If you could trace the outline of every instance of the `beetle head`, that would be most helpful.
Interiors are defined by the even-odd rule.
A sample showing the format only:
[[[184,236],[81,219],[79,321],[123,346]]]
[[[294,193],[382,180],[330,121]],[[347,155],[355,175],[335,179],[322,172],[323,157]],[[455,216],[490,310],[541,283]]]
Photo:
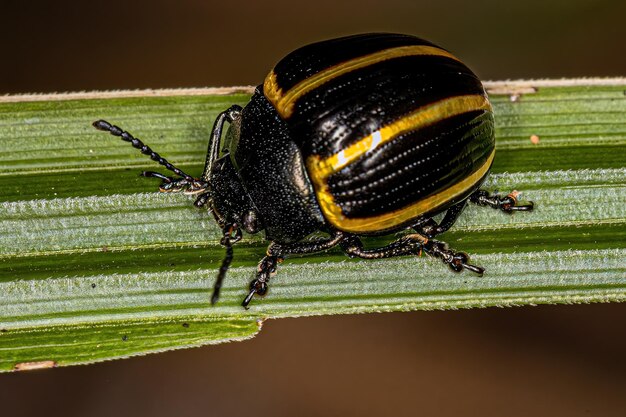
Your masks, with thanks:
[[[223,150],[224,156],[217,158],[219,150],[216,146],[210,148],[209,162],[201,178],[192,177],[166,160],[141,141],[119,127],[103,120],[93,122],[94,127],[99,130],[105,131],[126,141],[156,162],[175,173],[177,177],[170,177],[157,172],[143,171],[142,176],[161,179],[162,183],[159,188],[161,192],[181,192],[192,195],[198,195],[194,204],[198,208],[206,205],[213,214],[223,232],[221,242],[226,248],[226,255],[219,270],[212,298],[212,304],[217,301],[223,280],[233,257],[232,245],[242,238],[242,228],[250,233],[256,233],[262,229],[253,205],[231,161],[230,156],[227,150]],[[227,136],[230,144],[237,139],[239,107],[233,106],[229,115],[234,122],[231,127],[236,127]]]
[[[209,178],[209,191],[210,207],[219,225],[224,229],[233,227],[236,229],[242,228],[249,233],[258,233],[262,228],[253,204],[247,192],[244,188],[238,175],[230,159],[230,155],[226,154],[214,162]]]
[[[221,243],[226,249],[226,253],[219,270],[210,303],[215,304],[219,298],[221,287],[227,271],[233,258],[233,252],[232,245],[242,239],[242,228],[249,233],[255,233],[261,230],[254,207],[233,165],[229,153],[216,160],[212,164],[208,179],[208,192],[200,195],[194,204],[199,207],[207,203],[210,209],[223,232]]]

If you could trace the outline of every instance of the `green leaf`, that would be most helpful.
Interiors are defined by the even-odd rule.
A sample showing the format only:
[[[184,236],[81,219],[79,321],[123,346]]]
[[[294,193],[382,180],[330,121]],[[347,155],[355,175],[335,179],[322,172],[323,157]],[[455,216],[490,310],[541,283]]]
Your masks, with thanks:
[[[515,189],[537,205],[535,212],[510,215],[471,205],[452,230],[440,238],[455,248],[472,254],[472,262],[487,269],[483,278],[468,273],[454,274],[436,260],[427,257],[368,261],[348,259],[338,251],[288,259],[280,266],[267,297],[254,300],[249,311],[239,306],[267,244],[262,235],[248,236],[235,247],[235,260],[216,307],[209,304],[212,284],[225,251],[219,244],[220,233],[209,213],[195,209],[189,196],[156,193],[158,181],[138,177],[139,171],[158,169],[154,163],[122,141],[90,127],[94,120],[104,118],[132,132],[170,160],[191,173],[201,173],[209,134],[215,115],[232,104],[245,104],[252,90],[187,90],[90,93],[65,95],[0,97],[0,370],[25,369],[83,363],[252,337],[266,318],[327,314],[539,304],[622,301],[626,300],[626,112],[625,79],[488,83],[497,118],[497,157],[486,188],[506,192]],[[368,238],[367,246],[381,245],[393,237]]]

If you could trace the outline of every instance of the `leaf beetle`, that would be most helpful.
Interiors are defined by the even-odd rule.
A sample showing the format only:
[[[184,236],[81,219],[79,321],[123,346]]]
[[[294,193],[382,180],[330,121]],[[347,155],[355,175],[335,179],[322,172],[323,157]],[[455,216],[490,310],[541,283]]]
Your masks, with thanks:
[[[223,232],[221,243],[227,249],[217,277],[211,301],[217,302],[222,283],[233,257],[232,245],[241,239],[243,230],[249,233],[265,232],[269,245],[242,305],[247,308],[254,295],[265,295],[278,264],[288,255],[317,252],[339,246],[348,256],[373,259],[425,253],[439,259],[455,271],[469,270],[482,276],[484,269],[468,263],[468,256],[433,238],[451,228],[468,202],[508,212],[533,210],[533,203],[517,204],[517,192],[502,196],[479,189],[491,167],[495,154],[493,111],[482,84],[473,72],[451,53],[427,41],[408,35],[379,33],[355,35],[311,44],[291,52],[275,66],[244,108],[234,105],[218,115],[211,132],[204,171],[200,177],[192,177],[174,166],[130,133],[103,120],[93,122],[95,127],[119,137],[177,175],[172,178],[156,172],[142,172],[143,176],[161,179],[160,191],[196,194],[195,206],[209,208]],[[405,230],[411,231],[383,247],[364,249],[361,236],[386,235]],[[306,238],[315,232],[322,232],[326,237]],[[444,214],[438,223],[432,217]],[[223,136],[225,123],[230,126]]]

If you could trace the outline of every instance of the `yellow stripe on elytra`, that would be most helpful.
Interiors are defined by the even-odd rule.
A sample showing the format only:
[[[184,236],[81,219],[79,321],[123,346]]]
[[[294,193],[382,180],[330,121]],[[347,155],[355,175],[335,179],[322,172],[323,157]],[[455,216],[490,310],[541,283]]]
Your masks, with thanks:
[[[360,233],[377,232],[392,229],[424,214],[435,210],[450,201],[464,194],[473,187],[487,174],[495,156],[495,149],[489,156],[485,163],[474,172],[455,184],[439,192],[400,209],[379,215],[360,218],[348,218],[342,212],[340,206],[336,204],[326,182],[320,181],[319,177],[311,176],[314,184],[319,203],[326,219],[335,227],[341,230],[354,233]]]
[[[337,172],[358,159],[368,152],[405,133],[432,125],[442,120],[471,111],[482,110],[492,110],[487,98],[481,95],[465,95],[447,98],[421,107],[405,116],[383,127],[379,130],[349,146],[343,150],[329,157],[323,159],[315,155],[308,158],[307,165],[310,174],[324,181],[331,175]]]
[[[358,69],[363,68],[382,61],[406,56],[427,55],[433,55],[447,57],[458,61],[458,59],[448,52],[437,47],[425,45],[412,45],[386,49],[360,57],[352,59],[330,67],[319,72],[305,79],[297,84],[287,91],[283,91],[277,82],[275,72],[271,71],[266,78],[264,82],[264,93],[266,97],[273,105],[281,116],[286,119],[290,117],[293,113],[295,104],[299,98],[323,84],[342,75]]]

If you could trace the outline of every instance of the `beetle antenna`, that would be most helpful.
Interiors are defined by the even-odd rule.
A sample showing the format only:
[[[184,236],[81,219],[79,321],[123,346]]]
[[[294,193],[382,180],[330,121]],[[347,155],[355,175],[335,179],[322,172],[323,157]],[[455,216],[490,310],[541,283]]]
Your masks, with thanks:
[[[219,299],[221,288],[227,272],[233,259],[233,250],[232,245],[242,239],[242,231],[235,225],[227,225],[223,231],[223,236],[220,243],[226,248],[226,253],[219,270],[217,278],[215,283],[211,300],[211,304],[215,304]]]
[[[191,183],[197,180],[170,163],[164,158],[150,148],[141,141],[119,127],[104,120],[98,120],[92,124],[96,129],[109,132],[111,135],[119,137],[126,142],[130,142],[133,147],[140,150],[141,153],[150,157],[154,161],[155,161],[169,170],[182,177],[186,180]],[[146,176],[156,177],[165,180],[165,178],[170,180],[166,182],[171,182],[171,178],[157,175],[152,172],[148,172]]]
[[[226,247],[226,253],[219,270],[218,275],[216,281],[214,285],[213,293],[211,297],[211,304],[214,305],[219,299],[221,289],[224,279],[232,261],[233,257],[233,250],[232,245],[229,241],[223,245]]]

